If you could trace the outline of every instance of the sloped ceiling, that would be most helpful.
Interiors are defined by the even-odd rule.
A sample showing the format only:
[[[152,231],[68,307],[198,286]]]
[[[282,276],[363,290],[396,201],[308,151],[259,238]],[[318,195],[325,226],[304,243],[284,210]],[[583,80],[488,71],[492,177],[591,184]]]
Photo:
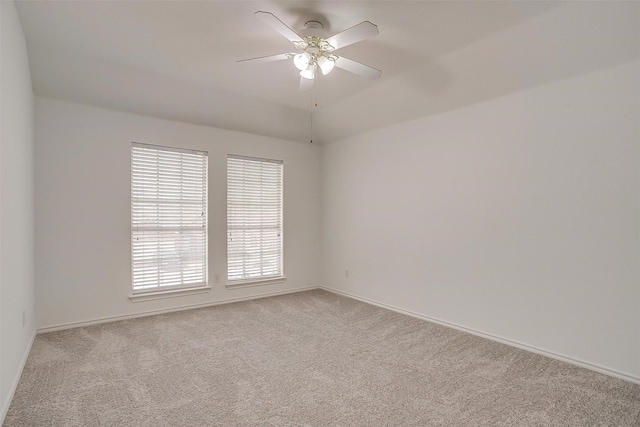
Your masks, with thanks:
[[[635,60],[640,57],[640,2],[554,2],[414,1],[264,1],[136,1],[84,2],[18,1],[17,6],[27,41],[35,94],[146,115],[306,142],[310,140],[312,119],[314,142],[327,142],[407,120],[444,112],[535,86]],[[381,35],[342,49],[340,54],[383,70],[382,79],[370,81],[338,69],[318,80],[313,92],[299,92],[297,71],[289,61],[239,66],[237,60],[292,51],[290,42],[254,16],[256,10],[270,11],[298,32],[308,20],[320,20],[331,35],[367,19],[377,25]]]

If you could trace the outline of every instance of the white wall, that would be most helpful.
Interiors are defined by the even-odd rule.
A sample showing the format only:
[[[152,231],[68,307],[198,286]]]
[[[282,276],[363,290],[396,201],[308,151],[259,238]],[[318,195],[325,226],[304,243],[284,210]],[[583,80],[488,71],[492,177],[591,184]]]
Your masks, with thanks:
[[[319,209],[320,171],[318,147],[307,144],[129,114],[44,98],[36,98],[36,281],[38,314],[37,325],[42,328],[189,305],[206,303],[315,286],[319,286]],[[133,303],[127,297],[131,293],[130,240],[130,145],[132,141],[205,150],[209,151],[209,277],[212,282],[215,274],[220,274],[222,283],[212,283],[214,288],[210,293]],[[284,160],[285,283],[229,290],[223,285],[226,274],[226,158],[228,153]]]
[[[640,380],[640,156],[640,63],[636,61],[575,78],[545,85],[454,111],[358,135],[323,147],[323,242],[324,284],[337,290],[582,361]]]
[[[1,25],[0,76],[0,274],[0,404],[0,425],[5,415],[20,374],[35,331],[34,262],[34,231],[33,200],[34,194],[33,163],[33,95],[25,39],[13,2],[1,1],[0,6]],[[23,326],[23,310],[27,323]]]

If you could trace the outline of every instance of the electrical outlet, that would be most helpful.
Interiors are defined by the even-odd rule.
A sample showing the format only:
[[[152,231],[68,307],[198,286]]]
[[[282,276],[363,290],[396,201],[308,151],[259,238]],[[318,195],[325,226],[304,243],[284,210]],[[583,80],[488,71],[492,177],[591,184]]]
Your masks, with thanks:
[[[22,325],[23,327],[26,326],[26,310],[23,310],[22,315]]]
[[[216,273],[215,275],[214,273],[214,283],[220,283],[220,274]]]
[[[345,272],[345,277],[348,278],[350,277],[350,274],[349,269],[346,269]]]

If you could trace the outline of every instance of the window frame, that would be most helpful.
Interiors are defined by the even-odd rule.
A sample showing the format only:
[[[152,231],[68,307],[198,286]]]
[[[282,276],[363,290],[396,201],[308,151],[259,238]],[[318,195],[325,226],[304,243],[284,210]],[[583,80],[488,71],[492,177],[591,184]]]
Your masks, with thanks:
[[[284,161],[280,160],[232,154],[227,154],[227,167],[226,171],[227,179],[226,210],[227,208],[226,248],[227,260],[226,283],[226,288],[250,287],[284,282],[286,279],[284,272],[284,260],[285,256],[284,245]],[[279,169],[278,173],[279,183],[279,198],[278,202],[279,208],[279,242],[278,246],[279,254],[279,264],[277,274],[272,275],[252,276],[244,276],[241,278],[230,278],[230,262],[232,258],[230,251],[230,218],[231,214],[230,191],[230,184],[232,178],[230,174],[230,160],[240,161],[255,162],[278,165]],[[261,258],[265,251],[261,250]]]
[[[208,248],[208,171],[208,151],[133,142],[131,146],[130,212],[131,216],[131,293],[128,298],[134,302],[206,292],[211,289],[208,278],[209,269]],[[184,282],[182,275],[186,272],[194,274],[197,280],[184,283],[176,283],[162,284],[161,269],[158,265],[158,283],[151,287],[136,286],[136,267],[143,268],[140,259],[136,259],[135,238],[140,236],[145,229],[158,233],[149,240],[156,241],[159,246],[163,238],[162,233],[177,233],[176,238],[169,241],[176,245],[185,244],[185,236],[191,234],[196,240],[196,249],[188,252],[201,260],[190,270],[185,270],[186,264],[178,255],[180,276],[179,282]],[[161,172],[160,157],[164,152],[164,161],[179,171],[179,176],[171,183],[184,185],[185,175],[191,172],[202,175],[201,184],[196,183],[196,190],[191,190],[191,195],[181,187],[177,195],[180,201],[177,208],[180,212],[180,225],[175,225],[165,216],[157,215],[162,204],[159,193],[162,189],[159,182],[152,183],[150,188],[156,191],[156,207],[155,222],[152,214],[152,226],[142,227],[136,224],[145,208],[155,205],[135,196],[135,187],[140,179],[150,179],[149,172],[141,172],[141,159],[138,153],[137,163],[135,150],[154,150],[158,153],[157,164],[153,165],[156,177],[152,177],[158,180]],[[193,207],[193,203],[185,203],[186,196],[197,199],[201,194],[202,202],[194,205],[204,213],[204,221],[193,215],[183,214],[182,209]],[[186,160],[194,159],[193,168],[186,168],[183,163],[185,159],[181,155],[178,161],[174,155],[166,153],[178,153],[199,156]],[[174,282],[178,280],[165,277],[165,281]],[[184,220],[191,221],[191,225],[183,225]],[[170,191],[164,188],[166,198]],[[162,258],[162,251],[156,255]],[[198,230],[201,225],[205,230]],[[164,226],[168,230],[161,230]],[[201,167],[197,162],[202,162]]]

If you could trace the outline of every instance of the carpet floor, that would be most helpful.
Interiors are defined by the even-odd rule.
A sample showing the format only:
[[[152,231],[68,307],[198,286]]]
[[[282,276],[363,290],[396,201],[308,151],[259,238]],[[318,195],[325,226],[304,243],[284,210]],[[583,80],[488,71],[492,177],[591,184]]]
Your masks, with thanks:
[[[640,386],[522,350],[326,292],[317,290],[37,335],[6,419],[4,426],[475,426],[640,426]]]

